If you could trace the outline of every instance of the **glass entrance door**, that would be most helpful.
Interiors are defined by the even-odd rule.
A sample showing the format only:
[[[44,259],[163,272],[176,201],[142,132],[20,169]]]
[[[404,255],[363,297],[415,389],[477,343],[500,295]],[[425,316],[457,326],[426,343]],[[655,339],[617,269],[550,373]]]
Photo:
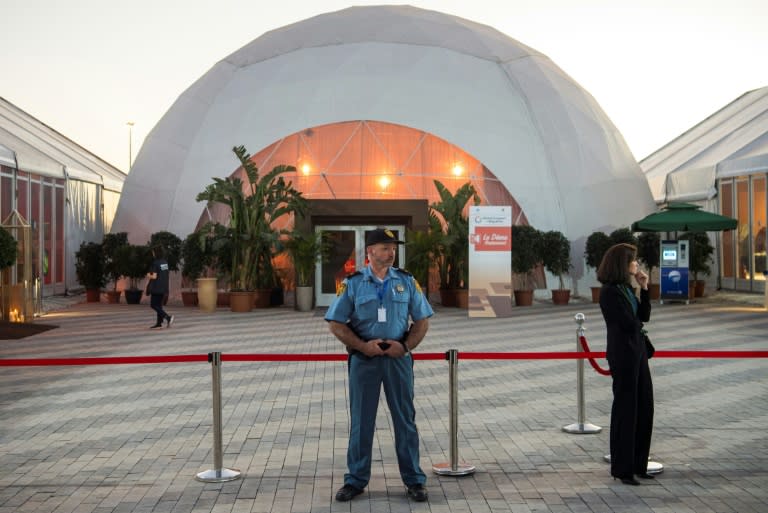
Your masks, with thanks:
[[[329,306],[335,297],[339,286],[346,276],[366,266],[365,238],[367,233],[374,230],[377,226],[337,226],[319,225],[314,228],[317,233],[323,233],[331,242],[331,250],[327,262],[316,264],[315,283],[316,306]],[[404,240],[405,226],[391,226],[390,228],[399,240]],[[404,247],[400,244],[394,265],[399,267],[404,260]]]

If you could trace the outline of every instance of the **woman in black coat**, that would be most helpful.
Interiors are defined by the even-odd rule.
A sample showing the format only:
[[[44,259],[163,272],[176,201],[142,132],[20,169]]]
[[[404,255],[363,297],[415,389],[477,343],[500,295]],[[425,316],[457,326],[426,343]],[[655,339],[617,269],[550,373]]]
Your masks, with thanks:
[[[653,421],[653,389],[648,362],[649,357],[642,328],[650,317],[651,307],[648,289],[648,276],[637,268],[636,247],[629,244],[616,244],[605,253],[597,272],[597,278],[603,284],[600,296],[600,305],[607,329],[607,359],[610,365],[614,398],[611,412],[610,433],[611,475],[629,485],[639,485],[635,477],[654,479],[647,471]],[[632,276],[640,287],[639,299],[631,283]]]

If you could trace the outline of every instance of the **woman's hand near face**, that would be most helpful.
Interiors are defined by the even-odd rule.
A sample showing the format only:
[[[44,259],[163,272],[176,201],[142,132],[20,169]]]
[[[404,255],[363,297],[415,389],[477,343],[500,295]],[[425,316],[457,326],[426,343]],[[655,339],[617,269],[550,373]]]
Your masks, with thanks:
[[[638,270],[634,275],[637,282],[640,286],[642,289],[647,290],[648,284],[648,275],[646,274],[642,271]]]

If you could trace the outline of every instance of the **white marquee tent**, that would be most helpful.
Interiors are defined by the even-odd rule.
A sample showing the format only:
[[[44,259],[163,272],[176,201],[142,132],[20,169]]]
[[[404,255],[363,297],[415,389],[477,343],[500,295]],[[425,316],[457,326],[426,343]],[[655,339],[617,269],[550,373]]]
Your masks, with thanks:
[[[584,239],[594,230],[623,227],[655,210],[644,176],[622,137],[594,99],[547,57],[490,27],[453,16],[406,6],[354,7],[324,14],[267,33],[225,58],[183,92],[145,140],[125,184],[113,231],[128,231],[135,241],[145,241],[150,233],[164,228],[182,237],[193,230],[203,208],[194,198],[216,176],[228,176],[238,167],[230,148],[243,143],[253,154],[286,136],[311,127],[352,120],[378,120],[423,130],[452,143],[474,157],[496,175],[523,210],[530,224],[541,230],[560,230],[574,242],[574,275],[579,276]]]
[[[64,217],[62,224],[64,233],[52,235],[49,226],[47,235],[64,241],[65,266],[63,283],[56,283],[54,288],[44,291],[59,293],[67,289],[79,287],[74,270],[74,255],[82,241],[101,241],[105,231],[109,232],[126,175],[117,169],[5,99],[0,98],[0,163],[4,168],[4,175],[10,180],[14,172],[31,173],[33,182],[44,178],[53,178],[64,181]],[[47,197],[43,196],[38,203],[44,208],[52,208]],[[4,205],[4,212],[16,205]],[[42,261],[36,268],[43,269]],[[9,182],[3,182],[6,187]]]
[[[647,178],[655,201],[661,203],[672,201],[690,201],[702,203],[709,210],[716,211],[715,205],[711,203],[717,194],[716,181],[720,178],[768,172],[768,86],[744,94],[640,162],[641,167]]]

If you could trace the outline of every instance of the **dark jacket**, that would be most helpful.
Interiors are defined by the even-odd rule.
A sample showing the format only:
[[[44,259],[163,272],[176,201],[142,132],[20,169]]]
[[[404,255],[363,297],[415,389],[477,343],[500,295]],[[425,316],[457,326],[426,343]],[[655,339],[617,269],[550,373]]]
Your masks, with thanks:
[[[611,360],[632,355],[640,356],[645,350],[645,342],[641,332],[644,322],[650,321],[651,305],[648,290],[641,290],[638,306],[636,315],[629,300],[618,284],[605,284],[602,288],[600,296],[600,306],[606,323],[607,335],[607,360]]]

